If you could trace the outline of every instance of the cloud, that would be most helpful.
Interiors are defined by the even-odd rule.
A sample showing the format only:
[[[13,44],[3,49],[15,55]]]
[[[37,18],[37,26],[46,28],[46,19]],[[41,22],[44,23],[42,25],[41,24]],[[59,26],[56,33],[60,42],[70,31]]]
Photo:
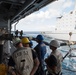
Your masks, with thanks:
[[[59,15],[63,12],[61,11],[65,9],[62,9],[62,7],[67,7],[64,5],[67,5],[68,1],[71,5],[72,3],[69,1],[68,0],[66,4],[64,4],[65,0],[58,0],[60,1],[56,1],[48,5],[39,11],[37,12],[39,13],[34,13],[27,17],[29,18],[26,19],[30,20],[28,19],[33,19],[31,20],[36,19],[52,19],[50,18],[61,16]],[[45,11],[42,10],[46,9],[45,10]],[[70,6],[70,5],[69,4],[69,6]]]
[[[18,30],[22,31],[20,30],[27,31],[49,31],[53,29],[55,29],[55,27],[54,26],[46,25],[42,26],[44,25],[31,25],[21,26],[17,25],[17,30]]]
[[[43,12],[45,11],[39,11],[38,13],[34,13],[27,17],[27,20],[32,19],[48,19],[50,14],[50,12],[48,11]]]
[[[34,31],[38,30],[36,31],[41,30],[39,31],[43,30],[41,31],[46,30],[50,30],[52,25],[53,27],[55,24],[56,19],[55,21],[55,19],[60,16],[62,15],[63,10],[65,10],[67,8],[72,6],[74,2],[71,1],[73,0],[59,0],[57,1],[56,1],[50,4],[36,12],[31,14],[25,18],[21,20],[20,21],[17,26],[17,29],[22,30],[23,29],[25,31]]]
[[[64,9],[68,7],[71,7],[73,5],[73,1],[68,0],[64,3],[63,7]]]

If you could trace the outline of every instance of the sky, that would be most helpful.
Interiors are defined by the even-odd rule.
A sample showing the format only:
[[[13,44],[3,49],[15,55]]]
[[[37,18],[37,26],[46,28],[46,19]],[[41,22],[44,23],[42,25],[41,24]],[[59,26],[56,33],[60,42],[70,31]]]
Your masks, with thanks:
[[[40,11],[35,12],[28,16],[20,20],[18,24],[16,26],[16,30],[17,30],[22,31],[20,30],[27,31],[50,31],[54,29],[56,25],[57,17],[59,17],[70,12],[74,10],[76,2],[74,1],[76,0],[57,0],[59,1],[55,1],[44,7],[39,10]],[[15,30],[14,27],[14,26],[16,24],[12,25],[12,27],[13,25],[12,30]]]

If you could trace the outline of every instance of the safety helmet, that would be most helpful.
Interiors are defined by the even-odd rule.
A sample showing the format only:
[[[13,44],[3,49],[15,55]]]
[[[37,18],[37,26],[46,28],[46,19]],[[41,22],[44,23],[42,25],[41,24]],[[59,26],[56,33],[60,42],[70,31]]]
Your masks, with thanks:
[[[16,38],[14,38],[13,41],[13,45],[15,46],[20,42],[21,42],[20,38],[18,37]]]
[[[39,35],[35,38],[38,40],[42,41],[43,40],[43,36],[41,35]]]
[[[22,43],[26,44],[31,42],[29,40],[29,39],[25,37],[26,38],[22,38]]]
[[[34,42],[30,41],[30,44],[33,45],[33,43]]]
[[[50,46],[59,47],[60,47],[60,45],[58,41],[57,40],[53,40],[50,42]]]

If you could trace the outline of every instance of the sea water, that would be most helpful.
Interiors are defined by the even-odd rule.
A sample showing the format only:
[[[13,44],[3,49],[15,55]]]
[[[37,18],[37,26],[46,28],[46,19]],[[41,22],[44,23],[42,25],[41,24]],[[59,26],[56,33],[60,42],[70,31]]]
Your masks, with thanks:
[[[63,61],[62,64],[62,71],[63,75],[76,75],[76,52],[75,48],[76,50],[76,45],[71,45],[70,47],[68,46],[61,46],[59,49],[62,53],[64,57],[66,55],[69,50],[71,51],[69,53]],[[30,32],[32,33],[28,32],[30,33],[26,32],[25,31],[24,36],[34,37],[34,38],[39,34],[41,33],[38,32]],[[45,56],[46,59],[47,57],[48,56],[49,56],[51,52],[50,48],[49,47],[48,45],[47,48],[47,52]],[[54,38],[48,38],[44,36],[44,40],[48,42],[49,42]],[[33,41],[33,49],[37,44],[37,42],[35,41]],[[73,50],[70,50],[71,49]]]

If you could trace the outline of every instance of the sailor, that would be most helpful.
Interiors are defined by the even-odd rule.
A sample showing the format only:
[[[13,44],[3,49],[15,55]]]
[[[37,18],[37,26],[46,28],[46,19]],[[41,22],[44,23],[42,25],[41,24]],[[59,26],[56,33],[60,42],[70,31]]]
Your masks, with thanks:
[[[18,38],[13,39],[13,44],[14,44],[14,46],[18,49],[12,55],[11,59],[9,60],[9,63],[8,63],[9,66],[11,66],[9,67],[9,72],[11,72],[12,73],[12,75],[34,75],[32,74],[33,64],[34,64],[33,57],[32,57],[32,52],[31,52],[31,49],[28,47],[24,48],[20,39]],[[15,66],[15,68],[16,70],[15,71],[11,71],[12,68],[12,66]],[[13,58],[13,59],[12,59]],[[11,67],[11,68],[10,67]]]
[[[52,51],[50,55],[46,60],[45,58],[45,61],[47,65],[48,75],[62,75],[62,71],[61,73],[62,69],[62,66],[61,66],[63,58],[63,56],[59,50],[56,48],[60,47],[60,45],[58,41],[57,40],[53,40],[51,41],[49,46]]]
[[[31,42],[30,42],[28,38],[24,37],[23,39],[22,37],[22,43],[25,48],[29,47],[31,50],[33,58],[33,62],[34,62],[33,68],[30,75],[34,75],[37,70],[39,65],[39,61],[36,51],[32,48],[30,47],[34,44]]]
[[[46,46],[43,42],[44,39],[42,35],[37,35],[36,40],[37,44],[38,43],[35,48],[34,48],[38,55],[38,56],[40,63],[38,70],[36,73],[36,75],[45,75],[44,67],[45,69],[44,59],[46,52]]]
[[[29,44],[30,48],[32,48],[33,44],[33,43],[31,39]]]

